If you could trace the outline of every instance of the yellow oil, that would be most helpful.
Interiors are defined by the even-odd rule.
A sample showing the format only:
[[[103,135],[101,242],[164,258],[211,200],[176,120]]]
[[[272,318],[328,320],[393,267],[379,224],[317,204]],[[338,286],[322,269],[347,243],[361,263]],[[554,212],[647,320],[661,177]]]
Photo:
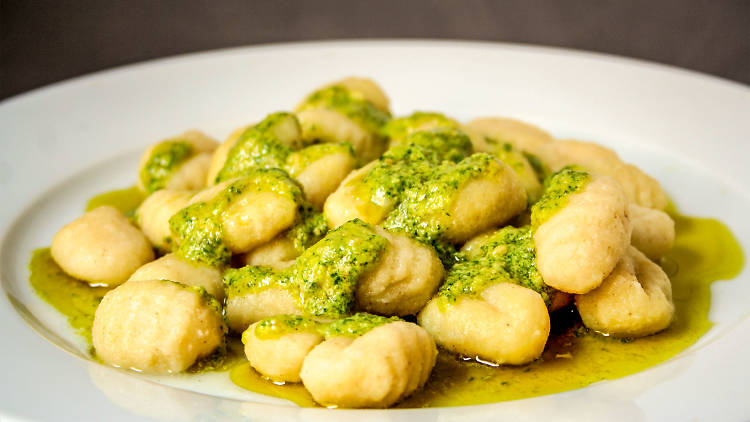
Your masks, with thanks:
[[[49,248],[43,248],[34,251],[29,265],[30,271],[30,281],[31,285],[39,296],[61,313],[67,317],[72,328],[91,343],[91,330],[96,309],[109,288],[103,287],[93,287],[86,283],[78,280],[65,274],[52,257]]]
[[[281,384],[275,383],[265,378],[253,369],[247,361],[236,366],[230,370],[230,378],[233,383],[247,390],[266,395],[285,399],[304,407],[312,407],[316,405],[310,394],[301,383],[291,383]]]
[[[95,196],[89,200],[86,206],[86,211],[89,211],[100,206],[108,205],[116,208],[127,215],[132,214],[145,198],[145,194],[140,191],[136,186],[115,190],[103,193]]]
[[[527,398],[577,389],[599,381],[614,379],[638,372],[667,360],[695,343],[713,324],[707,319],[710,303],[710,286],[713,281],[731,279],[738,275],[744,265],[744,257],[739,244],[727,227],[717,220],[689,217],[672,212],[676,225],[676,237],[674,247],[661,263],[671,279],[676,310],[675,320],[668,329],[655,335],[629,341],[601,336],[583,328],[573,307],[566,308],[553,314],[553,330],[543,356],[532,364],[515,367],[509,366],[491,367],[441,351],[430,379],[423,389],[395,406],[405,408],[473,405]],[[303,406],[314,406],[309,395],[300,384],[275,385],[263,378],[246,363],[231,369],[231,379],[235,384],[255,392],[287,399]]]
[[[669,359],[696,342],[713,324],[707,319],[710,303],[710,284],[718,280],[729,280],[738,275],[744,265],[744,257],[739,244],[727,227],[717,220],[684,216],[669,210],[676,224],[675,246],[660,263],[671,278],[676,311],[675,320],[668,329],[655,335],[629,341],[604,337],[583,329],[573,307],[552,314],[553,331],[543,356],[532,364],[518,367],[491,367],[458,358],[452,354],[441,352],[431,377],[424,389],[399,403],[397,407],[425,407],[471,405],[526,398],[577,389],[598,381],[618,378],[641,371]],[[33,252],[30,265],[32,286],[41,297],[68,318],[72,327],[86,339],[91,340],[91,327],[96,307],[108,289],[91,286],[66,275],[52,259],[48,247]],[[266,380],[240,358],[229,371],[229,378],[239,386],[258,393],[287,399],[302,406],[315,406],[312,398],[301,384],[278,385]],[[89,207],[112,203],[125,212],[132,211],[142,199],[138,191],[132,188],[97,196],[89,202]]]

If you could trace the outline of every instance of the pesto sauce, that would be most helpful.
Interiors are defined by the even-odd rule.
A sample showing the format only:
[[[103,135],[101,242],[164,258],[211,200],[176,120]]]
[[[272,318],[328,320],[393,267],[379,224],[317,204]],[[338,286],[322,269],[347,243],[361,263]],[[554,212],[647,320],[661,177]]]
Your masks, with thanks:
[[[289,178],[284,170],[274,169],[255,169],[248,172],[247,176],[230,183],[226,188],[209,201],[192,204],[173,215],[169,221],[172,234],[179,246],[174,252],[183,258],[216,267],[224,267],[229,261],[231,253],[223,241],[223,231],[222,220],[225,212],[236,198],[248,192],[273,192],[279,195],[287,197],[295,203],[301,203],[303,196],[302,191],[298,184]]]
[[[299,206],[297,222],[286,232],[287,239],[291,240],[296,250],[301,253],[306,249],[319,241],[325,236],[329,229],[327,220],[324,215],[308,203],[304,202]]]
[[[36,293],[45,301],[66,317],[70,325],[76,333],[85,339],[93,351],[91,333],[95,311],[105,294],[113,288],[107,287],[94,287],[85,282],[76,279],[66,274],[53,259],[49,248],[43,248],[33,251],[29,265],[30,275],[30,283]]]
[[[335,111],[347,117],[369,132],[377,134],[380,134],[382,128],[390,118],[390,114],[388,112],[378,109],[374,104],[367,100],[357,93],[349,90],[343,86],[333,85],[316,91],[309,95],[299,107],[299,111],[322,108]]]
[[[224,282],[226,293],[228,298],[250,294],[269,288],[280,288],[290,292],[306,315],[319,317],[340,318],[351,313],[355,303],[355,293],[358,280],[373,265],[377,263],[388,243],[386,239],[375,234],[370,226],[356,218],[327,233],[325,237],[304,251],[290,268],[280,271],[264,266],[248,266],[238,269],[230,269],[225,273]]]
[[[449,224],[451,206],[459,189],[474,178],[491,176],[502,169],[491,155],[483,153],[476,153],[456,163],[445,161],[433,169],[432,174],[420,183],[410,187],[404,191],[401,203],[388,216],[383,224],[384,228],[390,231],[403,233],[419,241],[435,248],[446,267],[450,267],[454,262],[455,249],[443,241],[442,237]]]
[[[571,167],[565,167],[551,177],[548,182],[544,193],[537,203],[534,204],[531,209],[531,225],[534,230],[545,222],[560,210],[566,206],[569,200],[569,196],[582,190],[591,178],[590,174],[577,168]]]
[[[400,145],[393,146],[384,154],[383,159],[389,162],[419,162],[426,161],[435,164],[445,161],[458,162],[472,153],[473,149],[470,138],[464,133],[458,130],[441,128],[436,128],[430,130],[418,131],[407,136]],[[414,153],[415,148],[422,149]]]
[[[161,142],[154,147],[148,159],[141,169],[139,174],[140,180],[147,193],[151,193],[164,188],[169,178],[172,174],[180,165],[193,156],[195,152],[193,147],[190,143],[179,140],[168,140]]]
[[[242,296],[264,290],[270,288],[278,288],[297,292],[297,288],[287,271],[279,271],[267,266],[246,266],[238,269],[228,269],[225,273],[223,279],[226,297],[229,299]]]
[[[359,278],[378,261],[388,243],[386,239],[374,233],[372,227],[356,218],[331,231],[320,241],[303,252],[289,271],[299,289],[299,302],[304,312],[309,315],[336,318],[349,314],[353,308],[355,301],[354,295]]]
[[[383,132],[390,140],[392,146],[398,145],[404,142],[408,135],[421,130],[437,128],[451,129],[456,130],[460,129],[460,124],[456,121],[447,117],[441,113],[429,112],[415,112],[408,116],[397,118],[390,121],[384,126]]]
[[[107,205],[114,207],[128,217],[134,216],[136,210],[146,197],[144,193],[135,186],[128,188],[110,191],[99,194],[90,199],[87,203],[85,210],[87,212],[99,207]]]
[[[448,273],[445,281],[438,291],[437,295],[440,300],[439,305],[455,303],[460,297],[480,294],[486,288],[501,282],[509,282],[523,286],[539,293],[547,305],[550,305],[550,293],[552,289],[545,284],[536,266],[535,257],[535,250],[532,231],[528,226],[520,228],[509,226],[494,232],[479,249],[478,253],[469,260],[465,260],[454,265]]]
[[[382,155],[368,172],[360,179],[353,179],[349,183],[359,183],[361,187],[356,194],[362,201],[371,203],[381,207],[385,207],[387,212],[398,204],[403,198],[405,191],[421,184],[434,174],[434,168],[446,160],[456,162],[467,156],[471,151],[471,143],[467,136],[461,132],[437,131],[417,132],[409,136],[403,144],[391,148]]]
[[[274,129],[289,119],[297,120],[294,115],[284,112],[277,112],[269,115],[261,122],[245,130],[229,151],[224,165],[217,175],[215,183],[246,175],[254,169],[267,168],[283,168],[291,152],[290,148],[277,137]]]
[[[283,168],[289,173],[291,177],[296,177],[314,162],[326,156],[336,154],[346,154],[354,158],[355,154],[353,147],[350,143],[329,143],[331,142],[312,145],[292,153],[289,155]]]
[[[246,330],[242,335],[243,343],[247,343],[246,335],[254,335],[260,339],[276,339],[288,334],[303,332],[317,333],[327,339],[340,336],[356,338],[365,334],[375,328],[391,322],[402,321],[397,317],[387,317],[365,313],[357,313],[353,315],[327,322],[322,322],[308,317],[293,315],[279,315],[264,319],[257,324],[254,330]]]

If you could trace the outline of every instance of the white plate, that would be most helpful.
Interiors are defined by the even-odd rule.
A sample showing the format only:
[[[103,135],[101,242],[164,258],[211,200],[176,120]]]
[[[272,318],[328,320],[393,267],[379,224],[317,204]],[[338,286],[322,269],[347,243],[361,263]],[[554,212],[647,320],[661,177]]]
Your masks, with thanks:
[[[85,199],[98,192],[133,184],[138,152],[151,142],[196,126],[221,139],[233,128],[259,118],[271,111],[291,108],[306,92],[325,82],[351,74],[368,75],[380,82],[392,99],[397,115],[416,109],[438,110],[461,119],[484,115],[512,116],[533,122],[560,136],[595,140],[615,148],[623,156],[657,177],[684,213],[721,218],[730,227],[746,249],[750,243],[750,199],[747,164],[750,149],[750,88],[688,71],[615,57],[547,48],[483,43],[416,41],[355,41],[276,45],[236,49],[171,58],[95,74],[28,93],[0,103],[0,189],[3,199],[0,209],[0,277],[6,294],[0,300],[0,374],[0,419],[71,420],[133,420],[139,417],[172,420],[292,419],[311,420],[349,419],[362,415],[383,420],[495,420],[505,417],[524,420],[555,419],[585,420],[748,419],[750,410],[745,387],[750,365],[746,355],[750,341],[749,305],[750,279],[746,270],[734,281],[714,284],[711,315],[716,324],[695,346],[666,363],[634,375],[551,396],[473,407],[417,410],[341,411],[302,409],[252,394],[209,376],[197,383],[175,377],[167,382],[198,391],[212,391],[216,384],[224,399],[155,384],[76,357],[82,346],[62,318],[35,296],[28,285],[27,263],[32,249],[47,245],[55,231],[81,213]],[[67,354],[31,329],[28,321],[44,336],[74,353]]]

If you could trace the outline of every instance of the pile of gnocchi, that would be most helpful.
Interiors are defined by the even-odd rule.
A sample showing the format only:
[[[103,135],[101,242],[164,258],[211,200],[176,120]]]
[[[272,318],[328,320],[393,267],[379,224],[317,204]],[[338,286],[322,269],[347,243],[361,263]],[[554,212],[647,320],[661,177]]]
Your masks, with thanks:
[[[668,201],[658,182],[605,147],[589,142],[556,139],[537,127],[508,118],[481,118],[464,124],[438,113],[420,112],[393,119],[386,94],[370,79],[351,77],[322,87],[307,95],[293,112],[273,112],[258,123],[236,129],[222,144],[196,130],[154,144],[142,154],[136,186],[147,196],[132,216],[107,205],[94,209],[62,228],[52,239],[51,256],[67,274],[89,284],[112,286],[96,310],[91,337],[97,356],[109,365],[154,373],[177,373],[223,351],[230,336],[241,336],[247,359],[254,370],[273,382],[303,383],[317,403],[331,407],[389,407],[421,388],[429,379],[439,348],[492,365],[523,365],[541,357],[550,333],[550,312],[575,305],[585,327],[610,336],[644,337],[669,327],[674,313],[670,281],[657,262],[673,246],[675,224],[665,212]]]

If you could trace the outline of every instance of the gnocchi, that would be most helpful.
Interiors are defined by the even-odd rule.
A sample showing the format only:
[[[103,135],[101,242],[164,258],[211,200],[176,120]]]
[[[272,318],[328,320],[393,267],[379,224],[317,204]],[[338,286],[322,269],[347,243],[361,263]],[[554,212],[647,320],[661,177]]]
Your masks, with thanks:
[[[115,366],[157,373],[172,373],[184,371],[199,358],[208,355],[218,348],[224,340],[224,331],[220,305],[202,290],[189,288],[179,283],[163,280],[138,280],[127,282],[107,294],[97,309],[92,331],[93,343],[99,358]]]
[[[147,239],[139,230],[132,226],[126,217],[116,209],[110,206],[103,206],[90,211],[62,228],[52,239],[51,248],[52,256],[64,271],[70,275],[93,284],[116,286],[126,281],[134,271],[144,264],[154,259],[154,253]]]
[[[97,207],[62,228],[52,239],[51,256],[64,273],[84,282],[111,287],[92,316],[92,342],[98,357],[108,364],[153,373],[179,373],[219,358],[240,335],[249,370],[274,383],[301,383],[320,406],[389,408],[418,391],[428,382],[439,352],[451,359],[475,360],[475,365],[525,365],[547,357],[556,314],[566,313],[582,329],[618,337],[644,337],[668,328],[675,314],[670,280],[658,264],[675,243],[675,223],[666,211],[667,197],[657,181],[607,148],[589,142],[558,140],[538,127],[507,117],[480,118],[465,124],[441,113],[421,111],[392,118],[389,98],[374,81],[353,76],[320,87],[304,97],[293,112],[279,111],[234,131],[220,144],[197,130],[150,145],[142,155],[135,183],[146,197],[130,217],[110,206]]]

